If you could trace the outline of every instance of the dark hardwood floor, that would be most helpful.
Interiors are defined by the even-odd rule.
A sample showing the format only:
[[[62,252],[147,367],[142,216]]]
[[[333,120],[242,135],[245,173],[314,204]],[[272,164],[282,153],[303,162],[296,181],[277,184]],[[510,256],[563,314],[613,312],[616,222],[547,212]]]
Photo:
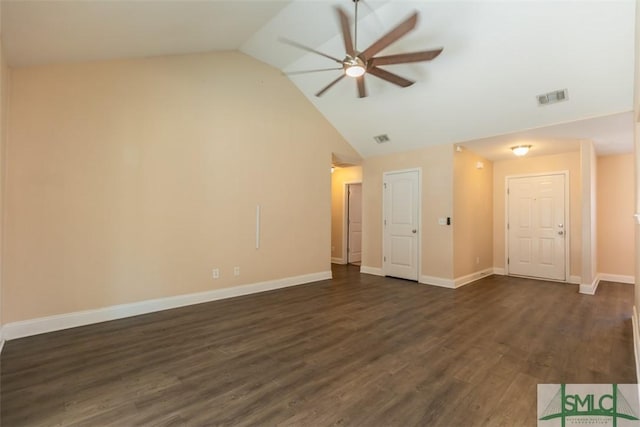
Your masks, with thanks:
[[[359,274],[356,266],[334,266],[334,280],[162,312],[6,342],[1,358],[1,426],[182,426],[237,425],[354,426],[535,426],[537,383],[635,383],[631,318],[634,286],[602,282],[595,297],[577,294],[578,286],[494,276],[454,291],[400,280]]]

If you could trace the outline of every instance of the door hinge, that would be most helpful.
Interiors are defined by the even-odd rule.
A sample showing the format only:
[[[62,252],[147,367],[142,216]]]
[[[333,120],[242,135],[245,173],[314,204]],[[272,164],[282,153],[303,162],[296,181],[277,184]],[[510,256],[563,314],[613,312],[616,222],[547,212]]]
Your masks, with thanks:
[[[507,193],[509,196],[510,192],[510,190],[508,187],[507,189]]]
[[[387,220],[386,219],[383,220],[384,222],[385,227],[387,224]]]
[[[386,262],[386,256],[384,256],[383,259],[384,262]]]
[[[510,259],[508,256],[507,263],[508,264],[510,264]]]
[[[510,229],[510,225],[508,222],[507,227],[508,231]]]
[[[384,187],[385,190],[387,187],[387,183],[385,183],[387,182],[383,183]]]

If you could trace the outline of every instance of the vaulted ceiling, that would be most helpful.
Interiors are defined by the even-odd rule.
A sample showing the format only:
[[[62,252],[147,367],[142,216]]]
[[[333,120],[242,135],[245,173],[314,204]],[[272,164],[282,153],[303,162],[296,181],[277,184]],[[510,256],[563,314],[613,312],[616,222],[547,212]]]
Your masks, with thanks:
[[[474,147],[489,158],[498,158],[505,153],[497,149],[524,138],[545,146],[544,153],[571,149],[577,139],[594,139],[599,153],[631,152],[635,6],[634,0],[606,1],[414,1],[398,0],[378,1],[360,0],[357,47],[362,50],[417,9],[421,16],[416,29],[381,53],[387,54],[444,47],[442,55],[430,62],[388,66],[388,70],[417,82],[405,89],[367,75],[368,98],[357,98],[355,82],[346,77],[319,99],[313,95],[339,75],[340,70],[287,76],[330,122],[365,157],[445,143],[460,143]],[[99,1],[93,0],[49,1],[2,0],[2,32],[7,60],[11,66],[135,57],[237,49],[284,71],[334,67],[334,62],[277,41],[282,36],[339,58],[345,56],[334,7],[339,4],[353,17],[353,0],[158,1]],[[568,89],[568,101],[539,107],[536,95],[560,89]],[[378,145],[372,137],[386,133],[391,141]]]

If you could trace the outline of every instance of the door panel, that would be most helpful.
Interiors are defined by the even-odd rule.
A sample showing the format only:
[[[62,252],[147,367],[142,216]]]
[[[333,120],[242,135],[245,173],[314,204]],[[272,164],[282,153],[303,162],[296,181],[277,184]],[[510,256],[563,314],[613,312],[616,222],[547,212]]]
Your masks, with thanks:
[[[347,262],[350,263],[361,262],[361,248],[362,226],[362,184],[349,184],[348,189],[349,193],[348,206],[348,231],[347,254]]]
[[[565,175],[555,175],[515,178],[508,178],[508,231],[508,270],[510,274],[557,280],[566,280],[566,270],[565,199]]]
[[[387,173],[384,177],[384,195],[383,199],[384,215],[383,270],[385,275],[413,280],[418,280],[418,235],[419,213],[419,171],[409,171],[407,172]]]

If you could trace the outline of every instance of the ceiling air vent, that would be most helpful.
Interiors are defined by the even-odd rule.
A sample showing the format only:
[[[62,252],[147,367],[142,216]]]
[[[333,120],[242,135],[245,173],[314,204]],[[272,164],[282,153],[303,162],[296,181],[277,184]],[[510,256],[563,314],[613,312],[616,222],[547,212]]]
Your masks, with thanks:
[[[380,134],[382,135],[374,136],[374,140],[379,144],[385,143],[389,141],[391,141],[390,140],[387,134]]]
[[[555,103],[567,100],[568,98],[568,90],[566,89],[551,92],[537,96],[538,104],[541,106]]]

